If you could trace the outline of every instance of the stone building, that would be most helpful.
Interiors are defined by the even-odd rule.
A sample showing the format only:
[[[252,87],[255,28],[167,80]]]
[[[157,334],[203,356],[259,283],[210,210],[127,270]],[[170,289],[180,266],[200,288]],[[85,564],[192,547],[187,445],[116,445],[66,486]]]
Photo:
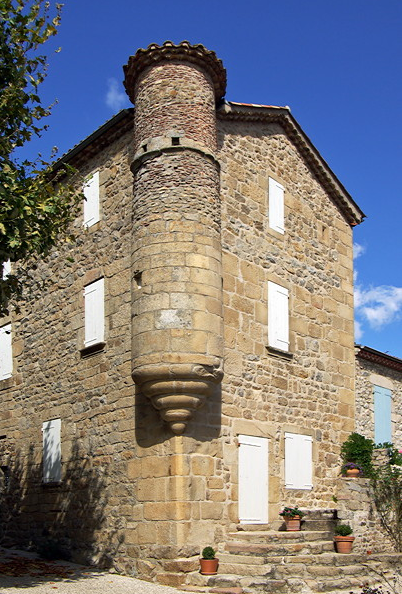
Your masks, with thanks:
[[[184,583],[183,572],[192,570],[203,545],[221,546],[238,525],[276,526],[281,505],[297,505],[318,514],[334,507],[341,443],[355,427],[352,230],[364,215],[286,108],[225,102],[226,72],[217,56],[200,45],[167,43],[136,52],[125,68],[125,88],[136,108],[122,111],[64,156],[63,160],[77,167],[85,179],[83,214],[75,221],[76,244],[58,247],[38,269],[38,278],[48,284],[43,292],[34,286],[21,311],[1,326],[1,465],[8,484],[2,505],[4,542],[36,546],[51,541],[71,550],[75,559],[84,559],[166,583]]]
[[[380,352],[366,346],[356,345],[356,405],[358,413],[356,417],[356,431],[373,440],[377,443],[392,442],[398,449],[402,450],[402,360],[386,353]]]

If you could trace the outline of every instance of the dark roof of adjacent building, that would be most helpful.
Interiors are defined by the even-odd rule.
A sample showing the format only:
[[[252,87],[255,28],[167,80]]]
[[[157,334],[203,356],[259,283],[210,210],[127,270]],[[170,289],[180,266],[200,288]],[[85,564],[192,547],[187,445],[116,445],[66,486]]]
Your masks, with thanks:
[[[383,352],[378,351],[369,347],[360,345],[356,345],[357,350],[356,355],[358,358],[366,360],[379,365],[393,369],[397,371],[402,372],[402,359],[395,357]]]

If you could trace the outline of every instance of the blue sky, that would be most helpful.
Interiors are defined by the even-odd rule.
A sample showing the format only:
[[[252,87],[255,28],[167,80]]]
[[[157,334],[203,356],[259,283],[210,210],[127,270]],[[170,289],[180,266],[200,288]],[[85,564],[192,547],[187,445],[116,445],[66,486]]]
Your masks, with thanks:
[[[357,342],[402,358],[402,253],[401,230],[402,208],[400,175],[402,159],[401,131],[402,79],[402,2],[398,0],[339,0],[332,2],[321,0],[259,0],[220,2],[213,0],[154,0],[148,3],[131,0],[65,0],[59,35],[44,47],[49,57],[49,75],[40,92],[45,102],[58,101],[49,120],[50,129],[30,150],[40,150],[45,157],[54,145],[63,153],[87,136],[119,110],[130,105],[122,86],[122,66],[138,47],[146,47],[152,42],[161,43],[167,39],[177,42],[187,39],[193,43],[202,43],[221,57],[228,74],[227,99],[233,101],[290,106],[293,114],[322,155],[367,216],[366,221],[355,229],[356,255],[356,300]],[[59,46],[63,49],[59,54],[52,51]]]

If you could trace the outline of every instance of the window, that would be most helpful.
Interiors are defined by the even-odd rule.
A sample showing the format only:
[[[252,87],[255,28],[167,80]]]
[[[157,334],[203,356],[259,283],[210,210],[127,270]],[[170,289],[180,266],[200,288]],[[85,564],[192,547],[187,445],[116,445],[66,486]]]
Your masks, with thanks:
[[[104,341],[104,279],[102,278],[86,286],[84,290],[85,308],[85,340],[84,338],[85,347],[100,343]]]
[[[390,389],[374,385],[374,439],[375,443],[392,442],[391,413],[392,393]]]
[[[43,483],[56,482],[60,482],[61,478],[61,419],[55,419],[44,422],[42,426],[43,440]]]
[[[289,290],[273,282],[269,281],[268,284],[268,346],[285,351],[289,351]]]
[[[0,327],[0,380],[6,379],[12,376],[13,368],[12,346],[11,325],[12,324],[8,324]]]
[[[284,234],[284,187],[280,183],[269,177],[269,198],[268,213],[269,227],[280,233]]]
[[[305,435],[289,433],[285,433],[285,487],[291,489],[302,489],[309,490],[313,488],[312,479],[312,437]]]
[[[100,220],[99,195],[99,172],[95,172],[91,178],[85,183],[83,190],[85,199],[84,202],[84,225],[88,228]]]

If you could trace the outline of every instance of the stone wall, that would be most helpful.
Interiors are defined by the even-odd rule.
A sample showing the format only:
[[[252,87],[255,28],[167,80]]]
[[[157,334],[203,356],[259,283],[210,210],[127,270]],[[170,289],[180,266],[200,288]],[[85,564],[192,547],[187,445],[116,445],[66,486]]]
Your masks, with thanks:
[[[45,288],[33,287],[19,313],[12,316],[14,376],[0,383],[2,404],[0,433],[12,447],[2,453],[1,465],[9,468],[10,482],[1,510],[8,520],[7,542],[26,546],[35,545],[48,538],[62,539],[77,559],[88,559],[108,565],[116,557],[128,523],[133,521],[134,495],[127,469],[128,461],[133,455],[135,428],[134,388],[131,378],[131,337],[129,332],[131,315],[130,264],[132,178],[129,168],[131,157],[127,137],[122,137],[85,164],[82,170],[83,178],[100,169],[101,221],[85,231],[82,216],[78,217],[75,226],[77,237],[75,245],[63,244],[38,266],[37,278],[46,283]],[[105,349],[83,358],[80,352],[84,345],[84,286],[101,277],[105,278]],[[42,485],[42,422],[61,417],[62,483],[58,485]]]
[[[222,115],[219,126],[222,208],[222,235],[224,283],[225,361],[222,401],[222,428],[227,444],[224,464],[236,485],[236,462],[233,450],[238,432],[268,437],[270,441],[270,520],[276,520],[280,505],[297,504],[310,508],[332,506],[335,479],[339,471],[339,445],[354,428],[354,363],[353,340],[352,233],[350,227],[311,173],[305,161],[278,124],[227,121]],[[314,487],[312,491],[284,490],[284,431],[311,435],[313,439]],[[290,359],[267,349],[267,286],[269,279],[287,288],[290,294]],[[285,233],[281,234],[269,228],[267,221],[268,177],[278,180],[285,187]]]
[[[9,524],[8,541],[31,546],[50,537],[63,540],[76,559],[84,559],[166,583],[180,583],[183,577],[172,576],[174,569],[194,570],[194,559],[205,545],[220,545],[238,521],[238,435],[243,434],[269,438],[269,523],[277,520],[280,506],[294,504],[311,509],[333,507],[339,464],[340,445],[354,428],[354,387],[352,229],[280,123],[231,119],[219,111],[217,147],[209,113],[200,115],[196,129],[184,127],[193,120],[182,109],[179,130],[164,129],[173,124],[159,104],[157,123],[143,117],[135,151],[131,130],[87,160],[82,169],[83,177],[100,170],[102,220],[85,231],[80,216],[74,224],[79,235],[75,246],[61,245],[38,268],[38,278],[48,282],[45,292],[34,288],[19,314],[13,317],[14,376],[0,383],[2,402],[0,436],[4,436],[1,464],[10,467],[11,481],[3,511]],[[225,376],[220,386],[221,372],[202,408],[190,420],[183,435],[175,435],[151,403],[136,372],[137,365],[166,364],[171,385],[177,380],[175,364],[201,364],[203,377],[220,369],[223,352]],[[284,489],[284,431],[313,437],[313,490]],[[267,284],[270,280],[290,290],[290,347],[287,355],[267,348]],[[84,339],[84,286],[102,277],[105,281],[105,348],[95,353],[81,352]],[[42,422],[61,417],[62,483],[42,485]],[[268,177],[278,180],[285,188],[285,234],[274,231],[267,224]],[[196,68],[184,70],[182,62],[174,64],[174,88],[185,74],[207,100],[191,102],[191,110],[213,109],[211,81]],[[158,77],[150,77],[149,95],[140,89],[143,110],[154,109]],[[163,82],[162,86],[172,103],[184,95]],[[135,189],[130,168],[134,159]]]
[[[369,479],[365,479],[360,477],[357,479],[342,477],[337,478],[337,504],[338,516],[340,523],[348,523],[353,529],[353,535],[355,539],[353,546],[353,552],[360,553],[377,553],[394,552],[395,548],[383,529],[372,498],[370,494],[370,484]]]

